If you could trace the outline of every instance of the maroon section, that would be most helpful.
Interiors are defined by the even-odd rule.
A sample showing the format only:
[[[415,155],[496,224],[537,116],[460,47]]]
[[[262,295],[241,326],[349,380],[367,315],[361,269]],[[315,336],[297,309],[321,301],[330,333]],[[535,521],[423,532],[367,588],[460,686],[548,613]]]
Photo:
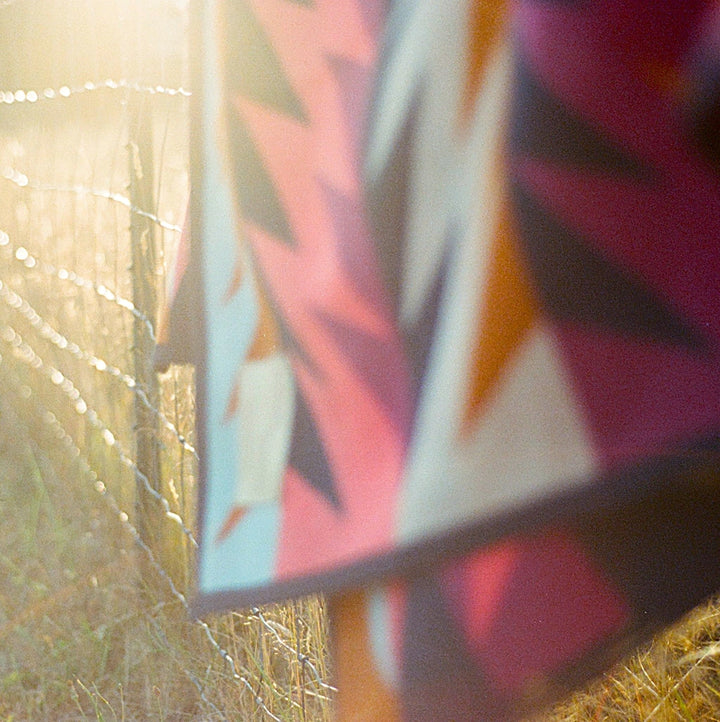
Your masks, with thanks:
[[[564,358],[585,409],[586,422],[591,430],[602,461],[609,466],[662,453],[666,453],[692,437],[710,435],[720,428],[720,376],[717,371],[720,360],[716,355],[708,357],[687,354],[684,350],[658,344],[650,344],[614,335],[566,326],[559,333]]]
[[[516,694],[576,661],[591,648],[627,624],[630,612],[620,593],[588,557],[578,542],[568,533],[551,530],[537,537],[520,537],[503,542],[490,551],[476,554],[465,559],[444,576],[455,613],[468,637],[466,643],[488,678],[497,689],[508,694]]]

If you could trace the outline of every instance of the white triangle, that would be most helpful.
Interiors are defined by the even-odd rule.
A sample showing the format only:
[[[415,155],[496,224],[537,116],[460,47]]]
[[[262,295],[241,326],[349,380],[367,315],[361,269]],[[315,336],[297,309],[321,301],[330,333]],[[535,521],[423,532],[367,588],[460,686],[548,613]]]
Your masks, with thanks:
[[[508,368],[498,392],[469,442],[461,444],[457,441],[458,419],[449,424],[441,415],[426,418],[417,436],[417,445],[412,452],[402,499],[400,534],[404,541],[411,541],[466,523],[487,520],[499,512],[513,510],[552,492],[586,483],[598,470],[588,434],[552,336],[541,328],[536,328],[522,348],[514,364]]]

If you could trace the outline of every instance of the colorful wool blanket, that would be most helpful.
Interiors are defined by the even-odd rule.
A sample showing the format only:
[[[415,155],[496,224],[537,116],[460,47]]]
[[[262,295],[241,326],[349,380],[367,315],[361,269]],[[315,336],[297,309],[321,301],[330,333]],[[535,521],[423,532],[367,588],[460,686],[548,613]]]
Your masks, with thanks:
[[[341,720],[510,720],[569,689],[720,588],[720,81],[720,9],[710,1],[573,0],[500,2],[416,0],[216,0],[198,4],[193,139],[192,232],[185,237],[171,306],[161,330],[158,363],[197,363],[201,477],[197,613],[257,604],[313,592],[330,594]]]

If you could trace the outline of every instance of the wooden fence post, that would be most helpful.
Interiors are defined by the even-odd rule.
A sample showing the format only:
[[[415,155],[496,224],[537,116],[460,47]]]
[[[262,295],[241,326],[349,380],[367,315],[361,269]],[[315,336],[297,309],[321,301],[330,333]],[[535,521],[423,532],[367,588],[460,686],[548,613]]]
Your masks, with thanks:
[[[157,310],[157,268],[154,221],[137,212],[153,213],[155,209],[154,196],[154,180],[152,110],[148,97],[139,92],[132,92],[130,100],[130,127],[128,143],[129,164],[130,230],[132,253],[131,271],[133,288],[133,303],[140,312],[154,323]],[[143,392],[152,409],[137,393],[135,397],[135,422],[136,462],[139,472],[136,482],[136,518],[139,534],[154,552],[159,550],[162,511],[157,501],[148,490],[144,478],[155,491],[161,491],[161,475],[158,442],[158,424],[156,412],[159,402],[157,377],[152,367],[154,343],[146,323],[136,315],[133,326],[133,350],[135,379],[139,390]]]

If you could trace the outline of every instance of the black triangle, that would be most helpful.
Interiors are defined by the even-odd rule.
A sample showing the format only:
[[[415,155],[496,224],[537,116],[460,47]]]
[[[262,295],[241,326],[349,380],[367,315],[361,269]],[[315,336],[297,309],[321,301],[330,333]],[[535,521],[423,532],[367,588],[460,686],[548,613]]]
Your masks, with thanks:
[[[366,196],[368,210],[376,243],[379,263],[383,273],[383,278],[393,304],[393,309],[397,311],[401,292],[402,272],[406,234],[406,220],[408,212],[412,161],[412,148],[416,133],[417,97],[413,102],[404,122],[400,135],[393,147],[391,158],[376,181],[366,184]]]
[[[410,582],[407,596],[402,655],[402,682],[404,710],[408,720],[445,720],[498,719],[502,718],[490,693],[486,678],[467,650],[463,633],[449,609],[441,587],[440,578],[427,574]],[[450,701],[454,707],[447,707]]]
[[[573,167],[599,171],[646,181],[653,177],[653,171],[640,160],[630,155],[618,144],[593,127],[546,88],[535,75],[527,62],[521,56],[517,61],[510,122],[510,147],[512,155],[536,157]]]
[[[324,497],[326,501],[338,511],[343,508],[336,487],[333,474],[329,463],[313,417],[300,390],[296,394],[296,405],[292,439],[288,462],[303,478],[307,483]]]
[[[302,123],[308,122],[300,100],[291,85],[279,59],[264,29],[247,2],[237,1],[232,3],[227,3],[224,20],[224,31],[226,70],[225,84],[227,89],[234,95],[239,94],[252,100],[272,108],[279,113],[293,118]]]
[[[274,185],[254,144],[244,125],[239,119],[233,109],[229,107],[228,144],[234,177],[233,184],[237,201],[246,219],[258,225],[274,237],[290,245],[295,245],[295,240],[290,225],[276,192]]]
[[[706,350],[706,339],[640,279],[596,251],[557,220],[518,184],[513,183],[511,191],[514,214],[519,224],[520,240],[538,291],[547,312],[558,320],[594,325],[639,338],[683,347],[694,352]]]

